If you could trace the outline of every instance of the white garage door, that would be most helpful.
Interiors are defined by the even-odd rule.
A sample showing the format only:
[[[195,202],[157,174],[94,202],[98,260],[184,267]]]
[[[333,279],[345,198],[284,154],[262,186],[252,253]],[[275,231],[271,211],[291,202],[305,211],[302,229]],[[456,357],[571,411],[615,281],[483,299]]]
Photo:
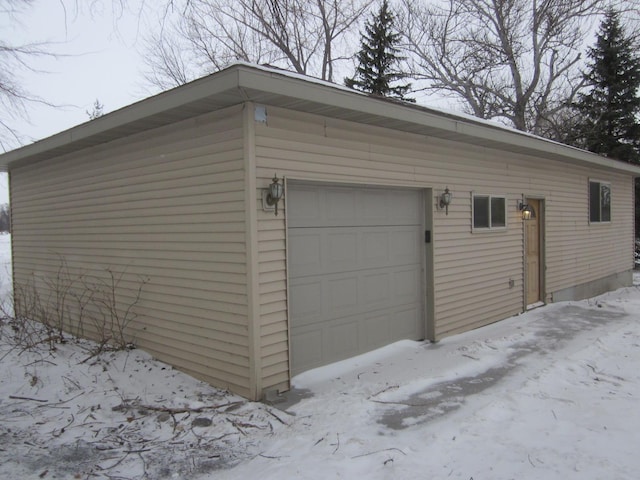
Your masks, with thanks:
[[[292,369],[293,374],[362,353],[401,339],[424,339],[422,264],[423,230],[423,194],[418,190],[296,184],[289,183],[287,191],[288,247]]]

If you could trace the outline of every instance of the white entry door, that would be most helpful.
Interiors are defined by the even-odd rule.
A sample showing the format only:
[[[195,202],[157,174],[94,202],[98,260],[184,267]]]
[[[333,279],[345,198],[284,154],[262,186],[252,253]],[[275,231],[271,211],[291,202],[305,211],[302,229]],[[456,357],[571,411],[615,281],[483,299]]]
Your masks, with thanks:
[[[422,266],[424,234],[423,194],[419,190],[289,183],[287,190],[288,257],[289,281],[290,341],[293,374],[369,351],[401,339],[424,339],[424,295]]]

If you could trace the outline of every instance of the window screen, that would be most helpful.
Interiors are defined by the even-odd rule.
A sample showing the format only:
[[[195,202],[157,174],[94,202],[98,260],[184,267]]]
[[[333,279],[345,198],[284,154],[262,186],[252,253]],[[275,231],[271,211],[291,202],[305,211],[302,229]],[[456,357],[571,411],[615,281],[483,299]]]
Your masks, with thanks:
[[[611,222],[611,185],[609,184],[595,181],[589,181],[589,219],[591,223],[606,222]]]
[[[483,229],[506,228],[507,224],[506,213],[506,198],[503,196],[479,195],[473,195],[473,229]]]

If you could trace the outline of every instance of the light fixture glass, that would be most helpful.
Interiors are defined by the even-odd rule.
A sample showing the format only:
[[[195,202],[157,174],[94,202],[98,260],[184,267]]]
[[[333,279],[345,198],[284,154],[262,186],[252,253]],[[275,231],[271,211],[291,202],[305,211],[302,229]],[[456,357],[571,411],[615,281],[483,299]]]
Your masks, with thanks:
[[[439,203],[440,209],[445,208],[446,215],[448,215],[448,208],[451,203],[452,199],[452,194],[448,188],[448,186],[447,186],[444,191],[441,195],[440,198]]]
[[[522,202],[520,202],[519,205],[519,209],[521,212],[523,221],[524,220],[529,220],[534,219],[536,218],[536,214],[534,208],[529,205]]]
[[[278,214],[278,202],[282,199],[284,191],[284,187],[275,173],[272,182],[268,188],[263,195],[263,199],[265,204],[270,207],[274,207],[276,217]]]

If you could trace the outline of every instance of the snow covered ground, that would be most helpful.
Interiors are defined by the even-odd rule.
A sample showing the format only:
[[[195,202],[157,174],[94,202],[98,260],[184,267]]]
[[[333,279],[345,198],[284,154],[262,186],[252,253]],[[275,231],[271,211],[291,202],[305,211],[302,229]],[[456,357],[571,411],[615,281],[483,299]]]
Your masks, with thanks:
[[[587,301],[553,304],[484,328],[432,344],[404,341],[356,358],[299,375],[286,401],[272,406],[250,402],[197,381],[137,350],[104,353],[91,358],[92,343],[74,340],[50,350],[45,343],[29,350],[15,345],[10,323],[4,320],[0,336],[0,479],[157,479],[168,478],[191,479],[355,479],[636,479],[640,470],[640,406],[640,289],[632,286]]]

